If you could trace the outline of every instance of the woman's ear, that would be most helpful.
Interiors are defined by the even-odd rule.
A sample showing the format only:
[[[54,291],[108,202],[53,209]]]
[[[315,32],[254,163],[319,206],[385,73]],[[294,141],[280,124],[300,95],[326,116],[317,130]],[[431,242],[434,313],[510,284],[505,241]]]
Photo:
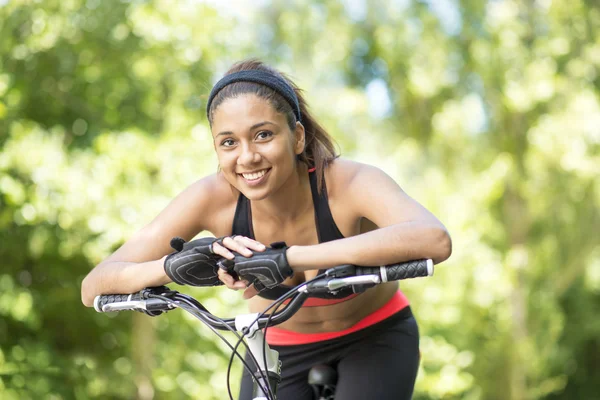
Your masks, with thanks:
[[[295,145],[294,149],[296,155],[301,155],[304,151],[306,142],[305,141],[305,131],[304,127],[300,122],[296,122],[296,126],[294,132],[295,141]]]

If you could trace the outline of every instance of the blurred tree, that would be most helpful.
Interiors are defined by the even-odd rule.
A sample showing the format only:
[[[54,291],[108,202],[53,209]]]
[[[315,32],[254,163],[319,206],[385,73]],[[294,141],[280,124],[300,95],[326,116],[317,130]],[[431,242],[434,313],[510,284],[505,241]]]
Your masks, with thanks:
[[[187,365],[184,358],[200,354],[183,347],[180,352],[170,347],[163,350],[162,358],[181,356],[169,363],[155,363],[156,389],[148,390],[149,370],[142,364],[158,355],[160,347],[147,336],[155,323],[149,319],[122,315],[111,320],[82,308],[79,298],[81,280],[91,267],[117,247],[133,230],[148,222],[173,195],[206,171],[215,169],[206,128],[196,124],[203,119],[203,99],[215,68],[209,55],[219,47],[206,39],[206,32],[218,35],[227,21],[210,7],[198,6],[168,12],[168,3],[106,3],[93,1],[47,2],[42,3],[23,1],[0,6],[0,129],[9,134],[0,136],[0,254],[7,267],[2,269],[0,303],[0,392],[3,398],[31,399],[49,396],[88,398],[97,397],[146,398],[154,392],[212,393],[206,372],[194,385],[175,384],[174,378],[205,368]],[[182,330],[183,343],[195,343],[206,357],[224,352],[211,341],[198,339],[194,329]],[[224,354],[213,367],[225,371],[226,361]],[[144,137],[162,134],[160,142]],[[173,335],[164,329],[160,341]],[[176,325],[189,324],[175,315]],[[168,326],[166,317],[160,325]]]

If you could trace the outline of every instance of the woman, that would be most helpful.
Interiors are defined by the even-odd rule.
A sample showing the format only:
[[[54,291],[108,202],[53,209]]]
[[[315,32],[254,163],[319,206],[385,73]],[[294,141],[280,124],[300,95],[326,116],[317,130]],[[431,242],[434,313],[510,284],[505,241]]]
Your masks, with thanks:
[[[278,277],[271,280],[252,279],[240,280],[218,268],[218,279],[230,289],[243,289],[251,312],[260,312],[288,286],[295,286],[315,276],[318,270],[343,264],[375,266],[429,257],[439,264],[451,254],[451,240],[444,226],[428,211],[404,193],[396,183],[377,168],[340,158],[336,155],[331,138],[310,114],[299,89],[284,75],[260,62],[252,60],[235,64],[211,92],[207,112],[219,164],[219,172],[201,179],[182,192],[148,225],[138,232],[119,249],[92,270],[82,284],[82,300],[89,307],[96,295],[106,293],[126,293],[171,282],[200,284],[186,281],[172,266],[187,245],[201,247],[208,242],[173,243],[179,251],[169,256],[171,239],[178,236],[188,241],[201,231],[207,230],[220,240],[209,239],[208,252],[230,259],[256,260],[260,257],[278,257]],[[339,375],[337,399],[407,399],[411,397],[419,363],[418,329],[406,298],[398,289],[397,283],[391,282],[374,287],[357,296],[346,293],[327,299],[312,298],[290,321],[268,331],[267,342],[280,353],[284,368],[278,395],[284,399],[311,399],[312,393],[307,381],[307,372],[313,365],[327,363],[336,366]],[[252,384],[249,375],[244,373],[240,399],[250,399]],[[289,245],[270,248],[264,244],[283,241]]]

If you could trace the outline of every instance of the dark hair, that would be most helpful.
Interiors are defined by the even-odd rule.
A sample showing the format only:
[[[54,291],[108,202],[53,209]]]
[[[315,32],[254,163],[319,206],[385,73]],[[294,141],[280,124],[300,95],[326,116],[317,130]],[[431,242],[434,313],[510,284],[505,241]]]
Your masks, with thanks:
[[[284,74],[260,61],[255,59],[249,59],[235,63],[225,74],[225,76],[241,71],[252,70],[261,70],[279,76],[290,84],[297,96],[303,125],[305,130],[305,149],[298,157],[299,161],[306,163],[309,167],[314,167],[317,175],[317,182],[319,191],[323,189],[324,175],[324,170],[327,164],[339,156],[336,151],[334,141],[331,137],[309,112],[308,106],[302,95],[302,90],[296,86],[294,82]],[[296,119],[292,105],[278,93],[269,87],[254,82],[235,82],[221,89],[213,99],[208,112],[209,123],[212,125],[214,113],[218,106],[227,99],[250,93],[268,101],[276,111],[285,115],[290,129],[294,131],[296,124]]]

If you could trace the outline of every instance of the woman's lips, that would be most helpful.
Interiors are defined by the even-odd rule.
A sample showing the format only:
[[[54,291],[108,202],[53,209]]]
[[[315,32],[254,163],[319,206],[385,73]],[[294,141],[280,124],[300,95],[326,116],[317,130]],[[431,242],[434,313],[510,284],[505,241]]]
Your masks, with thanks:
[[[256,186],[260,184],[265,181],[271,170],[271,168],[267,168],[262,170],[251,173],[246,173],[238,174],[244,181],[247,185],[252,186]]]

